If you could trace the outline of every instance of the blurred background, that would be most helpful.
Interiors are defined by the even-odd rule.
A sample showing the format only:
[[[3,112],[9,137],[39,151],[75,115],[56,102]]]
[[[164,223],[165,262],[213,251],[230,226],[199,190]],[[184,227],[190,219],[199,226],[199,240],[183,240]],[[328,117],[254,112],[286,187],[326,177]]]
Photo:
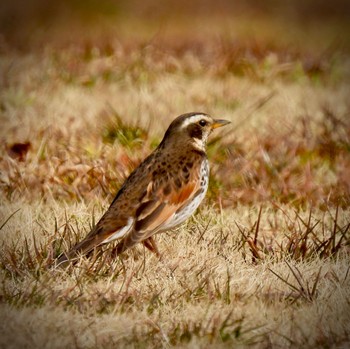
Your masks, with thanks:
[[[0,30],[3,43],[25,48],[33,44],[34,39],[39,40],[46,33],[54,28],[59,29],[61,35],[72,36],[72,30],[88,26],[88,30],[109,31],[114,30],[119,31],[119,35],[129,31],[135,36],[145,35],[139,31],[141,22],[143,31],[151,30],[153,35],[157,34],[159,30],[168,30],[173,31],[180,30],[185,25],[190,35],[200,35],[202,30],[208,34],[208,25],[213,32],[228,30],[227,24],[237,21],[235,28],[239,34],[254,35],[259,36],[260,31],[268,30],[268,22],[284,24],[284,30],[289,25],[291,31],[311,32],[321,40],[326,27],[333,34],[333,38],[343,43],[348,40],[349,32],[350,1],[342,0],[327,1],[323,0],[290,0],[286,1],[270,0],[265,1],[251,0],[197,0],[193,1],[173,0],[162,2],[154,0],[143,1],[133,0],[100,0],[66,0],[51,2],[43,0],[19,0],[15,1],[5,0],[0,3]],[[282,39],[286,33],[276,30],[273,35]],[[215,23],[219,28],[212,28]]]
[[[60,1],[32,0],[2,0],[0,5],[0,113],[2,128],[0,135],[4,152],[21,161],[17,163],[0,162],[3,171],[2,188],[8,197],[22,196],[32,188],[35,195],[65,199],[112,197],[127,175],[159,142],[166,128],[175,116],[190,111],[202,111],[233,121],[229,134],[218,133],[211,141],[208,151],[213,164],[209,199],[227,206],[271,199],[298,205],[312,202],[318,205],[338,204],[349,205],[350,150],[349,51],[350,2],[343,0],[326,1],[228,0],[163,1],[67,0]]]

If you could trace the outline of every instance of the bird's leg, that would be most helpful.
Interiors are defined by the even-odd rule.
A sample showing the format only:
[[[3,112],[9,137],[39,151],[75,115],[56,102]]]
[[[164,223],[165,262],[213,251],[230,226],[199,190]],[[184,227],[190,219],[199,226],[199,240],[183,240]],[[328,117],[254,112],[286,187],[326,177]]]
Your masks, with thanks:
[[[159,251],[155,241],[152,236],[146,239],[147,240],[142,241],[143,245],[147,248],[152,252],[155,253],[158,258],[161,258],[161,255]]]
[[[112,259],[116,258],[118,256],[124,252],[126,248],[123,240],[122,242],[120,242],[112,249],[111,254]]]
[[[121,240],[123,241],[119,242],[117,246],[112,249],[111,254],[112,258],[114,258],[119,255],[121,254],[127,249],[135,244],[135,242],[129,245],[127,240]],[[143,245],[152,252],[156,254],[156,255],[160,260],[161,256],[161,255],[153,238],[154,237],[150,237],[143,241],[142,240]]]
[[[112,258],[114,258],[118,256],[124,252],[124,251],[133,246],[138,242],[133,241],[127,237],[119,242],[112,250],[111,253]]]

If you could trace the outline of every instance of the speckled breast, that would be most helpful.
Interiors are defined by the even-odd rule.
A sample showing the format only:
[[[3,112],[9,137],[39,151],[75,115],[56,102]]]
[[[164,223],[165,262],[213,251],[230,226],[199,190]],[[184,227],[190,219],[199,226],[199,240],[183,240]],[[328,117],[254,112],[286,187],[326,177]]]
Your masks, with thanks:
[[[174,228],[182,223],[190,217],[195,211],[203,200],[206,194],[208,188],[209,180],[209,164],[207,158],[201,163],[200,176],[200,183],[201,187],[200,191],[192,200],[188,202],[188,204],[182,207],[177,211],[176,211],[174,216],[172,220],[167,224],[163,226],[161,231],[163,231]]]

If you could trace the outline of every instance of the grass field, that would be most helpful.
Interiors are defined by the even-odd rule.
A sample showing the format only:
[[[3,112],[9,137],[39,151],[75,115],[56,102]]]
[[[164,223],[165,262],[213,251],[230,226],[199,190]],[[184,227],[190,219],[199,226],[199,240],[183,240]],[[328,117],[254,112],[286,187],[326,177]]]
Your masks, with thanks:
[[[42,3],[38,0],[33,7],[2,7],[0,42],[0,116],[1,120],[0,185],[1,196],[0,211],[0,348],[232,348],[348,348],[350,344],[350,72],[348,23],[340,13],[319,13],[312,18],[297,12],[277,13],[243,7],[236,11],[223,0],[221,11],[207,11],[193,5],[199,12],[194,16],[175,7],[165,10],[164,6],[153,16],[156,3],[140,6],[135,2],[118,7],[105,0],[98,9],[93,1],[83,10],[79,1],[68,7],[43,10]],[[177,230],[159,235],[156,239],[163,256],[161,260],[139,245],[116,259],[112,259],[108,245],[103,254],[84,259],[65,270],[50,267],[55,257],[88,233],[107,207],[131,170],[157,146],[171,120],[181,113],[199,111],[232,121],[232,126],[212,136],[208,147],[211,169],[209,193],[197,213]]]

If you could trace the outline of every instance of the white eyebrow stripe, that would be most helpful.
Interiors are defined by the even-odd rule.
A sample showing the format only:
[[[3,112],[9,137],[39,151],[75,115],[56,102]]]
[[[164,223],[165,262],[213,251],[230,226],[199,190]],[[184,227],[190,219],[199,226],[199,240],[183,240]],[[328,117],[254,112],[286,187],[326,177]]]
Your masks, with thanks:
[[[182,124],[181,128],[186,128],[189,124],[199,122],[200,120],[204,118],[206,119],[206,115],[202,114],[198,114],[194,115],[185,120],[186,121]]]

